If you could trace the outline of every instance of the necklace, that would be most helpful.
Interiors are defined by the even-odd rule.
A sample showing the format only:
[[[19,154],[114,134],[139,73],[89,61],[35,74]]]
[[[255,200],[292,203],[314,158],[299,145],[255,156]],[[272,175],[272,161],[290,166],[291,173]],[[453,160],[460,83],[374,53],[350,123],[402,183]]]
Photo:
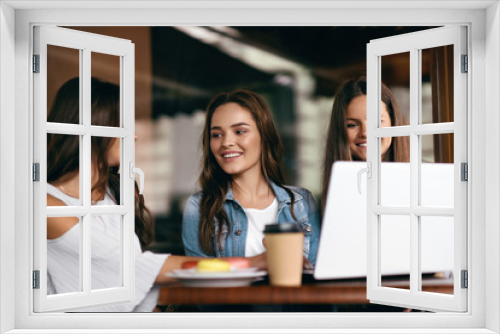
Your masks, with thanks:
[[[75,198],[79,198],[79,195],[76,195],[66,190],[62,185],[63,184],[58,184],[57,187],[58,188],[64,193],[67,195],[68,195]]]

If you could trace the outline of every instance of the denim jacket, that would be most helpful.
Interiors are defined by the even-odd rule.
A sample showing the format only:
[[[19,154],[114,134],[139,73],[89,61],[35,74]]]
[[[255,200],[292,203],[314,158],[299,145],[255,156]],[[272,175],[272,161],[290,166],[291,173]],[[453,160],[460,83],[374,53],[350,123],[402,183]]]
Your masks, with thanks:
[[[320,232],[320,225],[319,214],[313,197],[309,191],[303,188],[286,186],[294,195],[294,213],[297,219],[296,222],[291,213],[291,197],[284,189],[271,182],[271,186],[278,201],[278,212],[277,223],[288,222],[294,222],[302,227],[305,232],[304,247],[304,254],[313,265],[315,262]],[[248,223],[246,215],[242,207],[234,197],[231,188],[226,195],[224,206],[229,220],[229,228],[223,225],[222,238],[222,245],[220,246],[217,238],[213,238],[214,257],[240,257],[245,256],[245,245],[248,229]],[[209,257],[201,248],[199,241],[200,204],[203,193],[198,192],[188,198],[185,206],[182,227],[182,237],[186,256],[194,256]],[[220,228],[218,221],[215,222],[215,235],[217,235]]]

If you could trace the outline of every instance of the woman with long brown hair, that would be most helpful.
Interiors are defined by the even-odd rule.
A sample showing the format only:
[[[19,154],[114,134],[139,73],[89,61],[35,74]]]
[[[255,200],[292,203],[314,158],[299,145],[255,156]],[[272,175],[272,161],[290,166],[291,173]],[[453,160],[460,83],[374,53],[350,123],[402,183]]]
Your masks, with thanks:
[[[99,312],[151,312],[156,306],[159,290],[154,284],[169,280],[165,274],[181,267],[182,263],[200,259],[198,258],[153,253],[144,249],[154,240],[154,226],[152,216],[144,204],[144,200],[135,184],[135,238],[134,243],[135,265],[135,299],[129,303],[88,309],[84,311]],[[80,222],[77,217],[49,217],[47,220],[48,294],[56,294],[79,291],[79,231],[77,227]],[[79,160],[79,136],[49,134],[47,140],[47,206],[70,206],[81,205],[79,197],[80,183]],[[121,233],[120,217],[109,215],[93,215],[91,221],[91,233],[92,249],[91,257],[92,290],[117,287],[120,281]],[[118,173],[120,162],[120,140],[116,138],[92,137],[91,144],[91,197],[92,205],[115,205],[120,202],[120,181]],[[96,126],[119,126],[119,86],[92,77],[91,82],[91,125]],[[47,122],[79,124],[79,78],[72,78],[59,89],[49,115]],[[262,256],[250,259],[254,267],[265,267],[265,260]]]
[[[136,206],[135,227],[136,237],[134,241],[136,282],[135,298],[131,303],[87,309],[84,311],[99,312],[149,312],[155,308],[158,297],[158,289],[153,287],[155,282],[162,279],[162,271],[167,270],[165,264],[170,257],[166,254],[156,254],[144,250],[154,240],[154,227],[152,218],[144,203],[143,197],[136,191],[135,198]],[[47,220],[48,294],[57,294],[78,291],[79,279],[79,217],[49,217]],[[48,134],[47,139],[47,206],[64,206],[81,205],[79,197],[80,183],[79,158],[79,136]],[[112,215],[93,215],[91,221],[91,234],[92,248],[91,259],[92,289],[100,289],[116,287],[120,281],[121,234],[120,229],[120,217]],[[120,162],[120,138],[114,138],[93,136],[91,140],[91,197],[92,205],[115,205],[120,202],[120,177],[118,173]],[[92,77],[91,82],[91,124],[99,126],[119,126],[119,86]],[[67,81],[58,91],[47,122],[79,124],[79,77]]]
[[[312,264],[315,260],[319,233],[319,218],[314,199],[308,190],[302,188],[285,186],[282,164],[283,147],[268,106],[260,96],[247,90],[238,90],[228,93],[222,93],[215,96],[208,105],[205,124],[202,136],[203,148],[202,171],[199,178],[201,191],[191,196],[186,203],[183,221],[183,239],[186,255],[210,257],[235,256],[254,256],[266,252],[262,242],[264,226],[271,223],[293,222],[301,227],[305,232],[304,255]]]
[[[366,78],[362,76],[344,82],[335,96],[328,131],[323,169],[322,194],[322,207],[326,202],[326,197],[333,163],[337,161],[366,161],[367,138],[366,133],[366,99]],[[407,137],[381,138],[381,147],[382,161],[409,162],[409,143]],[[386,127],[403,125],[403,119],[395,97],[386,85],[382,84],[381,99],[382,103],[381,126]]]

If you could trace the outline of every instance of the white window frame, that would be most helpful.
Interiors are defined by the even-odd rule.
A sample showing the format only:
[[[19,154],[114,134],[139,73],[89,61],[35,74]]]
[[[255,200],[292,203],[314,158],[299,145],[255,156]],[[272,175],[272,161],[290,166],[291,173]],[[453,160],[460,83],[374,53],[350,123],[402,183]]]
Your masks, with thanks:
[[[34,26],[34,53],[39,56],[39,72],[33,75],[34,91],[34,162],[39,164],[39,181],[33,184],[34,216],[33,223],[34,239],[34,270],[39,271],[39,288],[34,290],[34,312],[43,312],[86,308],[107,304],[129,302],[135,297],[134,223],[135,197],[133,170],[135,155],[134,135],[135,131],[134,88],[135,69],[134,44],[127,40],[56,27]],[[80,253],[80,291],[71,293],[47,295],[48,268],[47,247],[47,229],[45,223],[48,217],[79,217]],[[80,91],[80,124],[51,123],[47,121],[47,87],[48,81],[47,50],[49,45],[70,48],[79,52]],[[78,136],[80,143],[80,206],[47,207],[47,133]],[[121,250],[120,269],[120,286],[106,289],[92,290],[91,265],[91,218],[93,214],[112,215],[119,215],[121,226],[120,246]],[[91,94],[92,56],[93,52],[119,57],[120,121],[119,127],[97,126],[91,124]],[[120,167],[120,196],[121,202],[116,205],[98,206],[91,204],[91,140],[93,136],[118,138],[121,142]]]
[[[368,259],[367,298],[374,303],[434,311],[439,310],[464,312],[467,308],[466,302],[467,290],[461,287],[461,271],[467,269],[467,244],[466,240],[467,216],[467,182],[462,181],[460,175],[461,163],[467,163],[466,131],[467,99],[467,73],[461,72],[461,55],[467,55],[466,27],[457,25],[437,28],[369,41],[367,48],[367,133],[368,147],[367,164],[371,175],[367,183]],[[453,294],[431,293],[422,291],[421,253],[422,247],[420,238],[421,218],[427,216],[453,217],[454,247],[453,258],[454,290]],[[454,52],[453,58],[454,114],[454,122],[427,124],[422,124],[421,92],[422,74],[422,50],[448,45],[453,46]],[[453,184],[454,202],[453,207],[426,206],[421,204],[422,165],[421,146],[421,136],[454,132],[454,171]],[[410,121],[408,126],[381,127],[381,110],[382,56],[404,53],[408,51],[410,59]],[[381,251],[382,218],[388,215],[404,215],[408,220],[399,218],[399,222],[403,224],[409,223],[408,242],[410,246],[409,262],[410,274],[410,289],[401,289],[383,286],[381,280],[381,264],[383,260]],[[405,206],[383,205],[381,201],[381,137],[408,136],[410,144],[409,180],[410,202]]]
[[[419,328],[420,333],[441,332],[492,333],[500,331],[500,262],[500,230],[498,224],[500,220],[500,152],[499,119],[500,99],[500,15],[498,1],[434,1],[430,2],[400,1],[300,1],[288,3],[284,1],[192,2],[129,2],[85,1],[77,2],[23,1],[7,0],[0,3],[0,83],[0,279],[0,332],[25,333],[43,332],[68,333],[83,329],[93,333],[125,332],[129,333],[180,332],[179,328],[189,328],[191,333],[208,333],[235,332],[235,328],[265,329],[269,333],[330,332],[371,333],[380,332],[415,333],[411,328]],[[469,241],[469,312],[462,314],[379,314],[375,315],[345,314],[258,314],[234,315],[214,314],[206,315],[176,314],[37,314],[32,313],[31,267],[30,256],[32,249],[32,203],[29,199],[33,186],[30,180],[33,131],[32,106],[28,97],[32,96],[30,67],[33,24],[56,24],[61,25],[364,25],[467,25],[469,29],[469,108],[468,130],[471,134],[468,144],[470,154],[469,165]],[[60,6],[70,6],[61,11]],[[136,10],[149,7],[154,9]]]

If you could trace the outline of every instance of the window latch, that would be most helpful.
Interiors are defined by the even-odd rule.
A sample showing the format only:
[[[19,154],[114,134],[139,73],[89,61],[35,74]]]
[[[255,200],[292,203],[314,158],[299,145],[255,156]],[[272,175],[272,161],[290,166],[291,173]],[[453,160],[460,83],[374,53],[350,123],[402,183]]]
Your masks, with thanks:
[[[144,189],[144,173],[140,168],[134,167],[134,162],[131,161],[129,164],[129,177],[132,179],[134,179],[135,175],[135,173],[139,174],[139,194],[141,194],[142,196]]]
[[[361,188],[361,177],[363,173],[367,173],[367,178],[370,179],[372,175],[371,168],[371,162],[369,161],[367,161],[367,168],[364,168],[358,171],[357,176],[357,180],[358,190],[360,194],[362,193]]]

